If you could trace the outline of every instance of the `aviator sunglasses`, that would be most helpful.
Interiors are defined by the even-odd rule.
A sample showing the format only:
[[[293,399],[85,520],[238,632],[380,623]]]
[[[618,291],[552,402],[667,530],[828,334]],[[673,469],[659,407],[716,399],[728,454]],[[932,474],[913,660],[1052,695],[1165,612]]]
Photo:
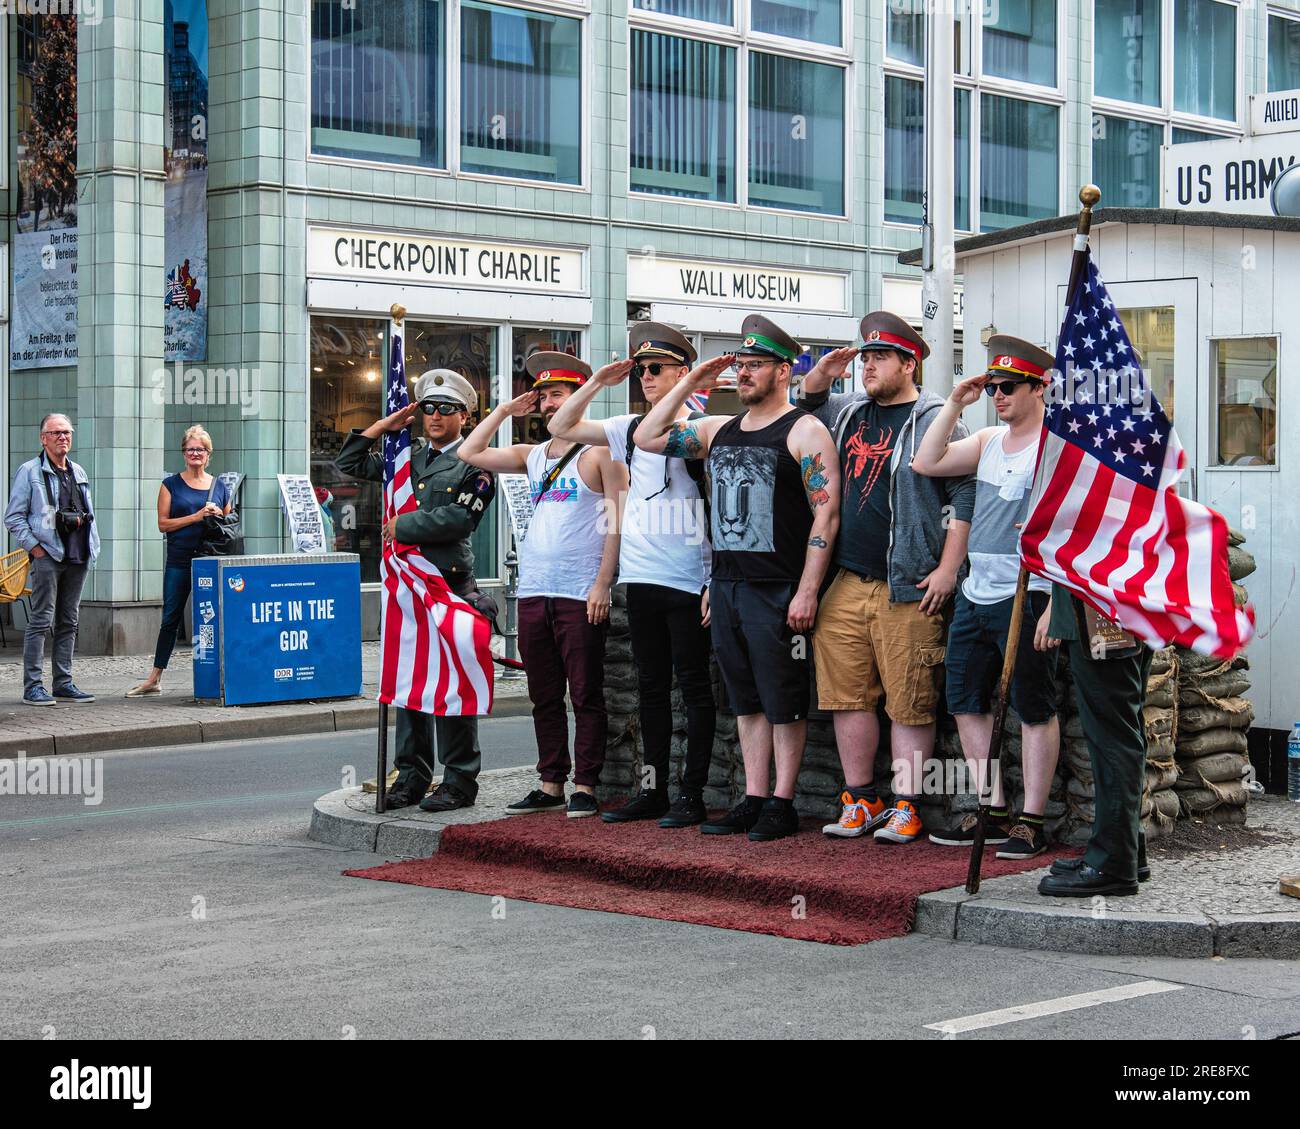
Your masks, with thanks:
[[[437,414],[444,416],[450,416],[466,410],[465,408],[457,404],[446,401],[425,400],[420,402],[420,409],[427,416]]]

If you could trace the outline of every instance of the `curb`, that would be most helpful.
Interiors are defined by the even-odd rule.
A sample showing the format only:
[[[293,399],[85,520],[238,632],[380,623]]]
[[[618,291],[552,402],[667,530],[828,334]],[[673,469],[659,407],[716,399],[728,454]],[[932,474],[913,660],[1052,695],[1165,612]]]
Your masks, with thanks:
[[[210,707],[216,716],[182,721],[170,721],[138,728],[111,728],[39,735],[18,739],[0,739],[0,759],[15,759],[20,752],[29,757],[50,756],[80,756],[139,748],[370,729],[377,726],[378,704],[372,700],[353,700],[338,702],[304,703],[304,708],[292,713],[259,713],[256,707],[237,707],[237,714],[221,716],[221,707]],[[513,718],[530,716],[531,704],[527,698],[512,698],[497,701],[491,718]]]
[[[920,934],[964,942],[1079,954],[1190,958],[1224,957],[1278,959],[1300,959],[1300,913],[1280,912],[1274,914],[1230,915],[1214,918],[1201,914],[1122,912],[1108,907],[1098,916],[1086,903],[1078,908],[969,896],[961,886],[919,897],[913,931]]]

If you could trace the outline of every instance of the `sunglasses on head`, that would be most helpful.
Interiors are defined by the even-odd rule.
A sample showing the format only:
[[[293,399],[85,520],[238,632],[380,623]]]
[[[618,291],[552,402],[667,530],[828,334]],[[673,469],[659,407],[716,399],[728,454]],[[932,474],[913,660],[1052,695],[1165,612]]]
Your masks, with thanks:
[[[647,373],[656,378],[667,368],[681,367],[677,362],[656,362],[654,363],[635,363],[631,370],[631,375],[639,379]]]
[[[1015,391],[1018,386],[1030,384],[1031,381],[1023,379],[1017,380],[1005,380],[998,382],[990,382],[985,385],[985,391],[991,398],[1000,390],[1004,396],[1011,396]]]
[[[460,405],[446,401],[425,400],[420,402],[420,409],[427,416],[438,414],[444,416],[449,416],[468,410]]]

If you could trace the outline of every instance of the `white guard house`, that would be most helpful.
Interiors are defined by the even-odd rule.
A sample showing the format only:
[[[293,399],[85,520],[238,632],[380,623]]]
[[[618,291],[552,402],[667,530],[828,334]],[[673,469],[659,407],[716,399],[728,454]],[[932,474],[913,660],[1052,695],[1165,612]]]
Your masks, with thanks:
[[[1092,255],[1134,345],[1142,353],[1154,390],[1173,421],[1190,463],[1180,491],[1223,514],[1231,526],[1243,532],[1259,568],[1243,581],[1256,611],[1258,634],[1247,650],[1255,715],[1252,749],[1262,740],[1276,750],[1300,715],[1300,332],[1300,219],[1166,209],[1099,208],[1093,212]],[[1077,218],[1074,214],[960,240],[956,245],[957,268],[964,280],[964,372],[979,373],[986,360],[981,342],[996,332],[1011,333],[1056,351]],[[996,422],[991,408],[983,401],[966,412],[970,427]],[[918,252],[907,252],[899,261],[918,263]]]

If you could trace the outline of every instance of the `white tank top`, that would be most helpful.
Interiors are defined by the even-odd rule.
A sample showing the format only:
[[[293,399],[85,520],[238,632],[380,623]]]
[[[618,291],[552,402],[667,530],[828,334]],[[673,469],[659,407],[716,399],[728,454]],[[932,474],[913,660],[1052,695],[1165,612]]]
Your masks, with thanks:
[[[578,466],[583,456],[579,455],[569,461],[543,497],[539,496],[542,482],[560,458],[547,459],[548,442],[533,447],[526,460],[533,511],[525,539],[519,550],[519,598],[542,596],[585,600],[596,579],[602,557],[607,526],[603,495],[591,490],[582,479]]]

